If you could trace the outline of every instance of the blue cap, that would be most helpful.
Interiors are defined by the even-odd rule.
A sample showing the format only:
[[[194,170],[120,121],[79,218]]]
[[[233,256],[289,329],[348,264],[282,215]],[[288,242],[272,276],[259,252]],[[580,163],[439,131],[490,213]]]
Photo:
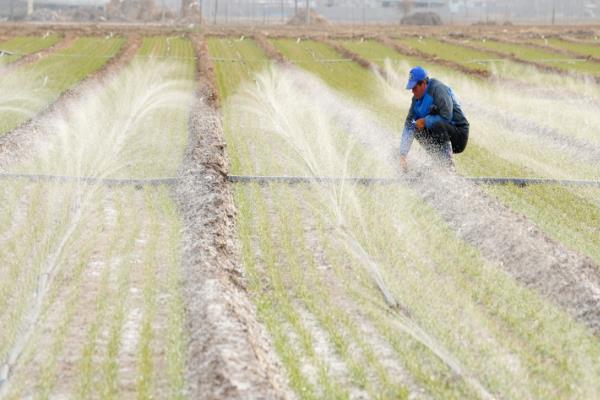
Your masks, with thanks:
[[[407,82],[406,89],[408,90],[412,90],[416,85],[418,81],[425,80],[428,76],[428,75],[427,71],[423,68],[419,66],[416,66],[410,70],[408,84]]]

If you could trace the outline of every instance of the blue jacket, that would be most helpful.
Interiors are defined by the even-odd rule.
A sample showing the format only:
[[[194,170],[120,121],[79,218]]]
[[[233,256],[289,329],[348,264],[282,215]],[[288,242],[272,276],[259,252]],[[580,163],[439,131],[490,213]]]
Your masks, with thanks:
[[[428,85],[425,95],[420,100],[413,97],[409,111],[405,122],[400,149],[400,153],[404,155],[408,154],[413,141],[416,128],[415,124],[418,119],[425,118],[425,125],[426,129],[430,129],[436,122],[445,121],[459,128],[468,128],[469,124],[463,113],[459,103],[451,88],[436,79],[430,79]]]

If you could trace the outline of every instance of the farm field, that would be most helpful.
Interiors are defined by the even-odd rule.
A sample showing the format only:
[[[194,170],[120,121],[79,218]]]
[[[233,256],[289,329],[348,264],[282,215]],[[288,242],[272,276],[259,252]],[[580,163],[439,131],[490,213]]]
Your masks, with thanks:
[[[474,184],[473,176],[600,181],[599,96],[594,63],[551,62],[565,72],[510,61],[489,62],[501,52],[529,61],[572,57],[521,44],[477,40],[468,29],[461,41],[445,42],[438,34],[416,39],[399,31],[362,38],[331,30],[326,36],[282,30],[197,32],[150,26],[134,36],[128,30],[79,34],[65,47],[52,48],[68,30],[6,39],[15,53],[25,54],[48,48],[48,53],[19,65],[0,77],[0,135],[0,174],[0,392],[0,399],[43,398],[120,398],[461,399],[590,399],[600,392],[600,185],[542,184]],[[398,146],[412,94],[404,88],[409,68],[418,64],[453,88],[471,125],[466,152],[455,155],[456,173],[443,170],[415,141],[406,175],[399,169]],[[541,44],[578,53],[588,46],[559,39]],[[354,177],[394,180],[362,184]],[[404,54],[404,46],[422,52]]]

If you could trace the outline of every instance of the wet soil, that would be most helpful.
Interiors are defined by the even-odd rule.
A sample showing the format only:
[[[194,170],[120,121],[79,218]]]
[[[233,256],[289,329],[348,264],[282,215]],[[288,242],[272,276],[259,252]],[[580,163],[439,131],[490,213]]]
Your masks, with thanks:
[[[528,219],[505,206],[478,187],[457,176],[443,174],[439,176],[431,174],[412,186],[439,213],[458,236],[478,249],[485,258],[493,262],[512,276],[525,287],[535,290],[543,296],[564,309],[577,320],[588,326],[596,335],[600,336],[600,266],[588,257],[582,255],[551,239]]]

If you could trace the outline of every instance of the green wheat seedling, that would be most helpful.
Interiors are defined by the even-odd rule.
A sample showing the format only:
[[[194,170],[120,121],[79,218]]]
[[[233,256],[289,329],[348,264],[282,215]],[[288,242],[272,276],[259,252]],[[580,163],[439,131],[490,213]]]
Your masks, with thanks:
[[[483,40],[472,43],[478,47],[484,49],[488,49],[502,52],[508,54],[513,54],[518,58],[526,61],[539,62],[562,69],[568,72],[579,73],[584,73],[594,75],[600,75],[600,64],[589,61],[580,61],[574,62],[572,56],[560,53],[556,53],[524,44],[509,43],[492,40]]]
[[[144,301],[144,305],[138,349],[139,365],[137,388],[137,394],[139,399],[146,399],[150,397],[153,392],[152,383],[153,385],[154,366],[151,346],[153,341],[154,332],[153,325],[157,310],[157,299],[158,285],[157,270],[158,254],[157,247],[160,230],[159,224],[157,220],[156,198],[153,197],[152,189],[146,189],[144,195],[146,203],[149,209],[149,236],[143,261],[142,271],[144,283],[142,291]]]
[[[277,201],[279,214],[285,219],[277,225],[283,230],[283,235],[278,235],[283,242],[284,253],[287,257],[287,262],[293,274],[288,284],[297,292],[296,296],[304,303],[308,311],[312,313],[326,331],[336,351],[348,367],[353,382],[365,388],[371,397],[377,398],[377,393],[399,394],[403,393],[403,388],[395,386],[390,382],[391,378],[380,364],[369,345],[362,339],[349,313],[334,304],[326,287],[318,275],[318,271],[315,258],[305,241],[304,232],[300,218],[303,213],[297,203],[297,198],[292,191],[285,189],[280,189],[274,192]],[[377,377],[379,382],[375,384],[368,380],[364,362],[365,358],[369,360],[369,366],[376,371]],[[350,351],[351,345],[357,345],[364,354],[359,358],[354,356]],[[303,261],[309,265],[304,266]]]
[[[168,321],[166,335],[166,349],[167,373],[169,384],[169,397],[173,399],[185,399],[185,368],[186,358],[185,354],[186,334],[184,327],[185,317],[182,291],[181,250],[181,241],[182,223],[175,204],[166,188],[161,188],[158,194],[158,205],[165,220],[168,224],[168,228],[165,233],[164,243],[166,243],[167,252],[165,261],[167,266],[167,277],[164,290],[169,295],[167,305]]]
[[[266,202],[259,197],[257,205],[259,218],[258,227],[259,248],[265,264],[267,274],[270,278],[270,284],[276,307],[280,310],[280,318],[283,318],[284,324],[289,326],[292,331],[287,333],[294,336],[292,343],[296,341],[303,356],[317,371],[316,383],[321,390],[317,389],[315,395],[325,395],[330,394],[338,397],[336,385],[328,380],[324,363],[319,354],[315,353],[314,339],[309,329],[305,324],[300,314],[297,310],[284,282],[284,277],[279,265],[277,252],[273,246],[274,228],[273,224],[270,220]]]
[[[116,284],[117,289],[114,300],[114,307],[111,313],[112,316],[109,329],[109,333],[106,351],[106,355],[102,363],[100,387],[103,398],[110,399],[118,398],[118,371],[119,365],[118,360],[119,352],[121,348],[121,341],[126,313],[126,304],[129,293],[130,282],[134,261],[132,260],[135,256],[134,251],[135,240],[132,240],[124,252],[125,258],[119,268],[117,275]],[[143,230],[144,223],[139,223],[135,225],[137,230],[133,236],[136,240],[140,235]]]
[[[81,398],[85,398],[90,396],[93,389],[95,372],[94,357],[98,350],[98,343],[100,331],[105,322],[110,306],[110,300],[115,294],[115,290],[110,288],[113,257],[117,254],[123,254],[124,250],[123,245],[132,241],[119,240],[115,234],[111,239],[106,253],[104,269],[102,271],[96,304],[95,314],[95,318],[88,330],[86,336],[86,341],[82,350],[78,363],[79,368],[77,394]],[[122,237],[131,239],[134,235],[125,229],[127,225],[131,230],[132,224],[126,225],[125,215],[123,210],[124,206],[123,202],[125,199],[120,195],[114,195],[115,208],[117,217],[115,230],[122,233]]]
[[[240,209],[239,230],[241,234],[242,253],[244,265],[247,271],[251,288],[253,288],[254,297],[257,307],[258,314],[272,336],[275,348],[287,372],[290,386],[303,398],[312,399],[317,398],[315,388],[301,369],[298,362],[303,356],[303,351],[291,343],[285,324],[286,318],[282,310],[280,298],[276,296],[276,289],[268,277],[272,275],[272,271],[263,271],[257,265],[254,254],[254,246],[252,242],[252,227],[256,225],[257,241],[266,246],[261,237],[269,240],[265,235],[265,222],[266,218],[261,210],[257,213],[247,212],[249,205],[248,200],[257,196],[259,192],[257,187],[249,187],[237,190],[236,200]],[[268,256],[261,247],[261,257],[262,263],[268,263]],[[262,274],[267,274],[268,283],[265,287]]]
[[[533,41],[533,43],[540,44],[563,50],[566,50],[580,55],[584,57],[591,56],[596,58],[600,58],[600,47],[593,43],[581,43],[564,40],[565,39],[550,37],[552,38],[547,38],[537,39]]]
[[[59,358],[65,347],[69,345],[67,338],[78,308],[78,302],[82,293],[83,287],[81,283],[86,268],[89,264],[93,247],[96,238],[91,237],[90,243],[87,243],[88,248],[80,250],[80,255],[71,277],[73,290],[68,299],[64,312],[64,317],[54,335],[54,340],[52,344],[50,352],[43,367],[40,377],[38,392],[39,397],[45,399],[50,398],[54,387],[61,378],[57,372],[59,363]]]

